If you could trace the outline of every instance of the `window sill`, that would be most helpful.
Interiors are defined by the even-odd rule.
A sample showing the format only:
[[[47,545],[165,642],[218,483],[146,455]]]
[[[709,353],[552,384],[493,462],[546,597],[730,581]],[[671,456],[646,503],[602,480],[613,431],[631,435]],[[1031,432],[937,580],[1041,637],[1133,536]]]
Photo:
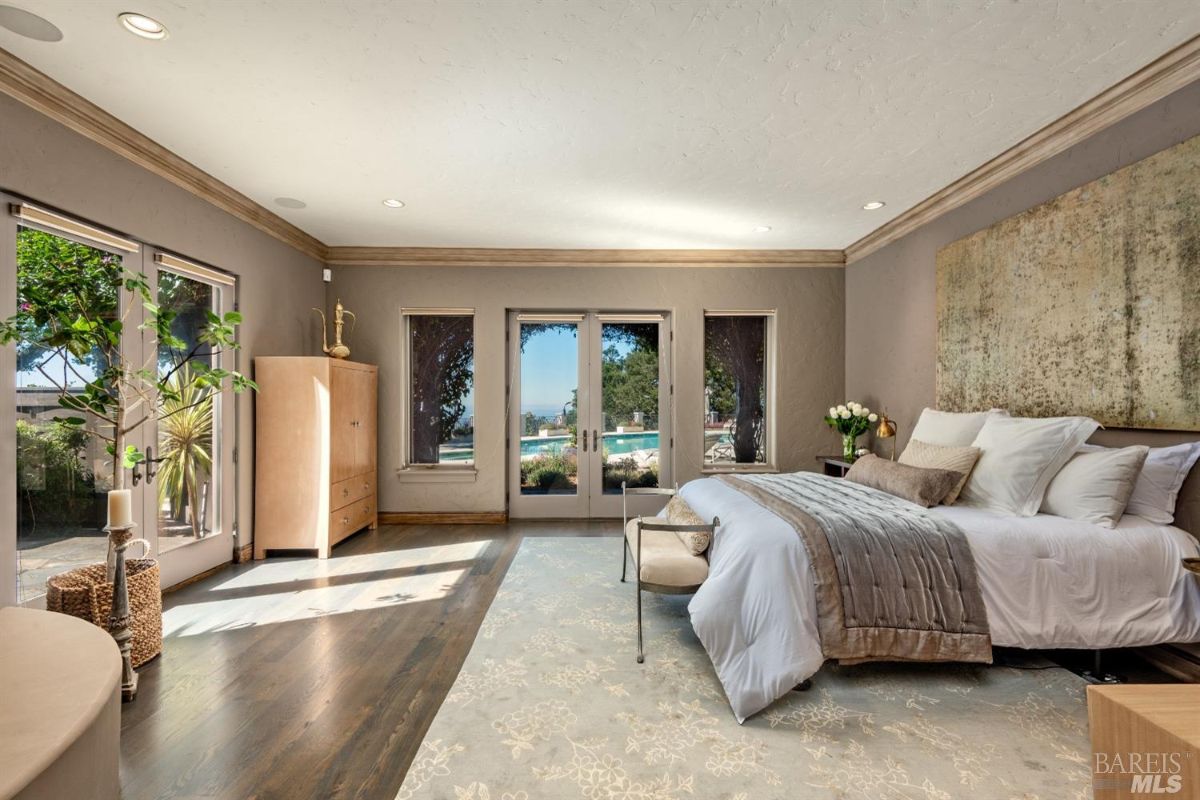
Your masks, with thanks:
[[[728,474],[768,474],[780,472],[777,466],[770,464],[737,465],[733,464],[714,464],[703,467],[700,472],[705,475]]]
[[[399,468],[395,471],[400,482],[425,483],[472,483],[476,481],[478,471],[472,467],[416,467]]]

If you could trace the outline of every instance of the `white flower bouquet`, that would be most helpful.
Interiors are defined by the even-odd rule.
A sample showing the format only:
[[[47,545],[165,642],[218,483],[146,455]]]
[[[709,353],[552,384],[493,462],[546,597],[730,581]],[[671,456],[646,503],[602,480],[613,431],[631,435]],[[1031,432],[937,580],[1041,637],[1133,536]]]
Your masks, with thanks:
[[[843,441],[843,457],[848,461],[853,461],[856,456],[856,438],[868,430],[871,424],[878,421],[878,416],[868,408],[856,402],[851,401],[841,405],[830,407],[828,415],[824,419],[828,425],[842,435]]]

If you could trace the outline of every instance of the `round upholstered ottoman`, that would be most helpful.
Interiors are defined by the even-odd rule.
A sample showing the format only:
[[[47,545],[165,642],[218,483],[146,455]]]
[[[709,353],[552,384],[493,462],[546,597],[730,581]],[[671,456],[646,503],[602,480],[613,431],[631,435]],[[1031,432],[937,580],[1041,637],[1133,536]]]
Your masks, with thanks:
[[[0,681],[6,700],[0,704],[0,800],[61,800],[65,798],[118,799],[119,795],[120,675],[121,662],[116,643],[105,631],[75,617],[32,609],[0,607]]]

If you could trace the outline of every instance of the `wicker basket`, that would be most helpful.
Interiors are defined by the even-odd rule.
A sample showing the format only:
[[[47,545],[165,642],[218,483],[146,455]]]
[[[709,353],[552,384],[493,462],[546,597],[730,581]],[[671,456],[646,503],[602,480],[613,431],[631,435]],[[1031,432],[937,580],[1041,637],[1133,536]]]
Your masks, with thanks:
[[[162,598],[159,581],[159,567],[155,558],[126,559],[126,569],[131,619],[131,660],[134,667],[139,667],[160,654],[162,649]],[[113,583],[105,581],[107,564],[99,563],[71,570],[51,577],[47,582],[46,606],[48,610],[75,616],[107,630],[108,617],[112,604]]]

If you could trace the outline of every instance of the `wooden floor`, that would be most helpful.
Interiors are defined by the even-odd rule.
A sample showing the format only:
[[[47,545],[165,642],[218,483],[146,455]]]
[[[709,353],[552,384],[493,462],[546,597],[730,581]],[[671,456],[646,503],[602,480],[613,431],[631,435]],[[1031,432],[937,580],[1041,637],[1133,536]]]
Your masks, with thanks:
[[[122,779],[124,800],[180,798],[392,798],[472,644],[480,624],[522,539],[527,536],[619,535],[619,522],[554,522],[496,526],[387,526],[357,535],[335,549],[332,559],[276,559],[231,566],[165,597],[163,655],[140,670],[139,696],[122,710]]]
[[[336,548],[332,559],[276,559],[231,566],[165,597],[163,656],[140,670],[140,696],[122,710],[122,779],[124,800],[190,798],[372,798],[393,799],[416,751],[470,649],[481,622],[522,540],[529,536],[620,535],[620,523],[582,521],[479,526],[389,526],[359,534]],[[1171,679],[1118,655],[1106,665],[1139,682]],[[1073,670],[1091,666],[1080,654],[1046,654]],[[614,542],[614,570],[621,545]]]

